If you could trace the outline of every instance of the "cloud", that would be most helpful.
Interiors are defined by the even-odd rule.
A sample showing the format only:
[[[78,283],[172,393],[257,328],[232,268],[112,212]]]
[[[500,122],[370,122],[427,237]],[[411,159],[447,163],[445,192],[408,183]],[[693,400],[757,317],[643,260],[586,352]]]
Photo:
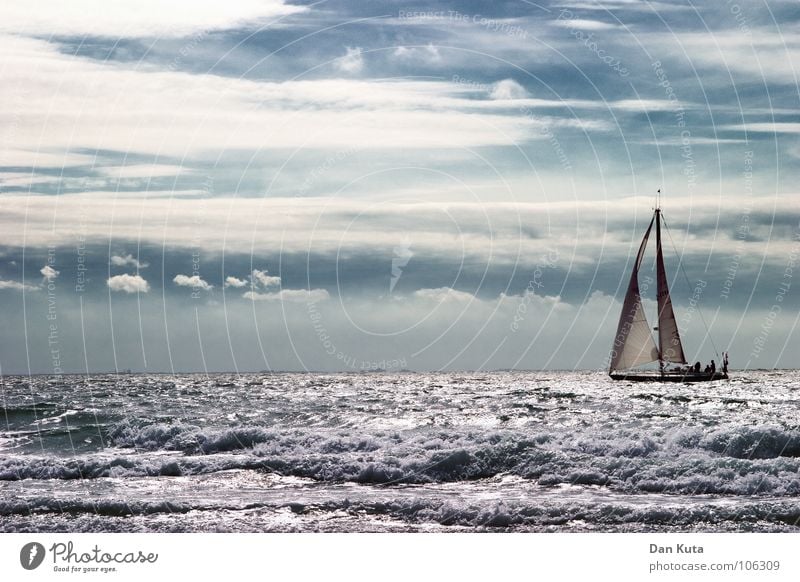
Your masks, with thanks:
[[[794,122],[757,122],[759,123],[735,124],[723,126],[721,129],[753,132],[760,133],[786,133],[795,134],[800,133],[800,123]]]
[[[108,279],[107,282],[108,287],[113,291],[119,291],[129,293],[145,293],[149,291],[149,285],[145,279],[138,275],[123,274],[114,276]]]
[[[72,0],[65,2],[58,0],[39,0],[35,2],[0,2],[0,32],[36,36],[71,36],[134,37],[178,37],[192,34],[252,25],[262,25],[277,17],[305,11],[304,7],[286,4],[280,0],[238,0],[234,2],[220,2],[216,0],[172,0],[167,3],[156,0],[138,0],[134,3],[123,0]]]
[[[61,179],[57,176],[47,176],[34,171],[20,172],[6,172],[0,171],[0,189],[8,189],[14,187],[22,187],[29,188],[34,190],[46,184],[57,184]],[[31,163],[30,158],[27,163]]]
[[[433,62],[440,62],[442,59],[439,48],[430,43],[424,47],[415,47],[399,46],[392,52],[393,56],[399,59],[409,61],[419,61],[425,64],[429,64]]]
[[[700,137],[692,136],[688,141],[693,146],[699,146],[708,145],[715,146],[729,144],[746,144],[748,140],[742,139],[719,138]],[[672,137],[665,137],[654,140],[631,140],[631,143],[636,143],[646,145],[651,145],[661,147],[685,147],[687,143],[687,139],[677,136]]]
[[[48,265],[46,265],[39,271],[47,281],[51,281],[56,279],[60,272]]]
[[[648,112],[673,112],[679,109],[689,109],[696,108],[695,104],[685,103],[678,101],[672,102],[668,100],[654,99],[624,99],[605,103],[610,108],[618,111],[647,113]]]
[[[5,196],[0,219],[0,245],[12,247],[24,238],[31,247],[74,244],[73,224],[84,224],[87,244],[108,243],[107,217],[114,214],[114,238],[118,241],[138,241],[143,245],[165,245],[179,250],[200,247],[208,253],[280,253],[330,257],[386,256],[388,273],[395,249],[406,233],[413,232],[414,256],[424,261],[433,256],[442,260],[499,266],[512,264],[534,265],[545,248],[551,247],[577,267],[596,265],[599,258],[627,257],[635,241],[630,229],[651,218],[652,196],[576,201],[564,198],[546,202],[477,202],[455,201],[401,203],[385,202],[371,209],[365,219],[365,201],[342,198],[297,198],[235,199],[224,197],[209,199],[201,207],[194,200],[174,199],[147,200],[148,213],[168,220],[169,228],[164,229],[164,221],[140,221],[142,201],[134,199],[106,199],[75,195],[67,205],[63,197]],[[724,203],[716,196],[670,196],[669,206],[681,210],[667,215],[676,235],[691,229],[713,217],[711,231],[698,233],[686,253],[727,253],[719,238],[736,241],[734,230],[741,223],[740,210],[746,199],[731,194]],[[769,261],[781,261],[792,242],[764,233],[769,240],[749,241],[742,251],[745,255],[763,256]],[[800,209],[796,193],[769,196],[770,206],[778,216],[796,215]],[[248,275],[250,285],[276,287],[280,282],[265,270]],[[263,229],[264,222],[278,216],[290,229]],[[547,225],[545,235],[531,236],[528,230],[535,225]],[[226,220],[208,221],[207,216],[226,216]],[[258,229],[259,235],[254,241],[252,233]],[[718,232],[713,228],[719,216]]]
[[[113,255],[110,260],[111,264],[115,266],[125,267],[126,266],[132,266],[138,269],[142,269],[147,267],[149,265],[145,262],[141,262],[130,254],[123,256]]]
[[[255,301],[273,301],[305,303],[314,303],[320,301],[324,301],[329,299],[329,293],[324,289],[300,290],[284,289],[276,292],[266,293],[262,293],[251,291],[244,293],[243,297]]]
[[[190,287],[207,291],[211,290],[214,287],[204,280],[198,275],[189,276],[181,274],[177,274],[173,279],[173,281],[176,285],[184,287]]]
[[[475,300],[475,296],[473,294],[456,290],[448,287],[442,287],[430,289],[419,289],[412,294],[416,298],[428,301],[455,303],[464,302],[469,302]]]
[[[529,96],[528,92],[518,83],[512,79],[504,79],[494,84],[489,97],[494,100],[500,100],[523,99]]]
[[[291,289],[283,289],[271,292],[259,291],[259,289],[265,290],[271,287],[280,287],[282,277],[269,275],[267,270],[254,269],[251,273],[250,278],[251,291],[245,292],[242,297],[255,301],[280,302],[303,302],[312,303],[326,300],[330,297],[325,289],[314,289],[310,290],[302,289],[297,290]],[[233,277],[227,277],[225,286],[240,287],[247,285],[246,281]]]
[[[420,148],[510,145],[539,137],[535,129],[544,122],[526,117],[519,111],[475,111],[482,104],[497,107],[496,101],[464,98],[465,89],[454,82],[424,80],[398,80],[320,79],[277,82],[177,72],[98,62],[87,58],[65,55],[44,40],[0,36],[0,54],[4,54],[2,79],[7,90],[0,92],[0,120],[15,126],[12,157],[20,158],[19,152],[87,150],[109,150],[152,153],[156,144],[161,155],[183,158],[220,150],[311,147]],[[145,174],[161,170],[138,167],[128,171],[117,166],[117,172]],[[38,72],[34,80],[29,73],[34,68]],[[82,131],[72,131],[77,123]],[[30,154],[32,164],[37,156]]]
[[[28,285],[15,281],[0,280],[0,290],[9,289],[13,290],[28,291],[38,291],[39,287]]]
[[[364,62],[362,54],[362,49],[359,47],[346,47],[346,54],[335,61],[335,64],[338,69],[343,72],[352,74],[356,74],[361,72],[364,66]]]
[[[96,163],[96,157],[72,152],[53,153],[45,149],[37,151],[33,151],[21,149],[11,149],[11,143],[4,143],[4,149],[0,150],[0,165],[4,166],[17,167],[45,168],[49,167],[54,168],[69,168],[77,166],[91,165]]]
[[[251,274],[251,281],[254,286],[260,286],[265,288],[277,286],[280,286],[281,282],[281,278],[278,276],[270,276],[266,270],[262,270],[254,269]]]
[[[151,179],[165,177],[171,177],[180,175],[186,172],[186,168],[178,165],[164,164],[127,164],[125,165],[115,165],[98,168],[99,172],[108,177],[117,179],[132,178]]]
[[[691,31],[648,32],[646,40],[642,35],[636,34],[653,54],[666,62],[667,58],[679,58],[682,67],[687,66],[686,58],[690,59],[692,68],[699,71],[703,85],[713,84],[710,75],[704,73],[703,68],[721,75],[724,83],[744,83],[749,82],[787,84],[796,91],[799,70],[796,63],[800,62],[800,45],[797,41],[797,29],[793,22],[782,23],[778,26],[757,26],[755,21],[750,21],[751,14],[738,26],[725,29],[699,32]],[[781,92],[778,87],[768,87],[774,104],[779,105],[775,99]],[[734,23],[731,11],[724,18]],[[761,107],[766,103],[763,97],[758,103]],[[731,95],[730,100],[736,104],[735,98]],[[743,9],[740,14],[746,15]]]
[[[618,29],[620,26],[597,20],[573,18],[566,18],[553,21],[553,24],[557,26],[579,29],[590,30],[601,30]]]

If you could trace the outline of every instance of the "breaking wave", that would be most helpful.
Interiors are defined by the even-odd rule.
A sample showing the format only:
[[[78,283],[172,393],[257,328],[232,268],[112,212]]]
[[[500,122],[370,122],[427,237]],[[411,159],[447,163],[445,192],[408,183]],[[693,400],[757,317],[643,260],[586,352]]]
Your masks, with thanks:
[[[624,492],[658,492],[679,494],[776,495],[800,495],[800,434],[775,427],[732,427],[704,432],[697,429],[681,429],[655,436],[622,431],[615,435],[560,432],[528,434],[518,431],[445,431],[437,429],[377,432],[358,436],[349,431],[281,430],[252,426],[209,429],[182,423],[148,423],[128,418],[109,429],[106,442],[113,446],[99,453],[68,458],[15,455],[0,457],[0,480],[39,479],[90,479],[106,477],[198,475],[233,469],[261,470],[327,482],[349,482],[380,485],[438,483],[485,479],[508,473],[547,486],[570,484],[601,486]]]
[[[800,523],[800,508],[793,502],[750,500],[734,505],[709,500],[690,506],[680,503],[650,504],[618,502],[566,501],[543,504],[532,501],[514,500],[483,504],[466,501],[451,501],[422,497],[415,499],[399,498],[380,501],[352,501],[345,499],[318,503],[266,502],[245,503],[223,502],[213,506],[200,502],[141,501],[100,500],[95,502],[76,499],[64,500],[39,497],[22,502],[0,502],[0,529],[6,519],[15,519],[17,531],[28,529],[20,519],[46,518],[46,528],[39,524],[36,529],[64,529],[59,520],[69,516],[93,520],[104,529],[114,529],[114,522],[103,521],[109,518],[128,518],[116,526],[120,532],[137,528],[129,519],[158,519],[161,524],[170,524],[160,516],[179,515],[182,529],[192,530],[192,519],[202,519],[204,512],[247,520],[237,528],[242,531],[260,531],[265,520],[288,512],[301,519],[313,519],[317,516],[335,515],[361,519],[365,516],[407,524],[437,524],[441,526],[488,530],[560,531],[566,528],[620,531],[718,530],[726,524],[737,523],[739,530],[790,531]]]

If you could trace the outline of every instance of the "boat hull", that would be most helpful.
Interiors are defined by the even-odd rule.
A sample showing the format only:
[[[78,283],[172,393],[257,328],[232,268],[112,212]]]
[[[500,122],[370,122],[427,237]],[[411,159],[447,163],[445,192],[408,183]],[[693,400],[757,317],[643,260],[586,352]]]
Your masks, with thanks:
[[[619,381],[640,382],[665,382],[684,383],[705,382],[721,380],[726,380],[729,378],[728,373],[718,372],[712,373],[689,373],[685,374],[675,373],[667,373],[663,374],[655,373],[611,373],[610,376],[613,380]]]

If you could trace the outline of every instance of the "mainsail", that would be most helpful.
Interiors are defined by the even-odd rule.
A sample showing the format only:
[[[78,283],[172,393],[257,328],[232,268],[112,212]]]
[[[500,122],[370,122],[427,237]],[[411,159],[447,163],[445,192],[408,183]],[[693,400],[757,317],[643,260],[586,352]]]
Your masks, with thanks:
[[[638,274],[651,230],[656,216],[654,215],[641,243],[632,272],[619,321],[611,356],[610,371],[629,368],[654,361],[659,359],[659,353],[654,341],[642,306],[638,280]]]
[[[657,269],[657,288],[659,347],[662,361],[677,363],[687,363],[685,358],[680,336],[671,301],[663,258],[661,240],[660,210],[656,209]]]

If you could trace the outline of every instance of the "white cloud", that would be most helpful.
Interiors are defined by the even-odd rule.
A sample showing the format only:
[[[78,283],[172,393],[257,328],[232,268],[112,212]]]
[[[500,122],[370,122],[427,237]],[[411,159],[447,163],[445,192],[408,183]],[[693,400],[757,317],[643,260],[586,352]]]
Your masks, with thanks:
[[[262,293],[251,291],[244,293],[243,297],[255,301],[270,301],[293,302],[302,303],[300,302],[313,303],[329,299],[329,293],[324,289],[301,290],[284,289],[276,292]]]
[[[364,62],[361,47],[346,47],[346,54],[335,61],[336,67],[341,71],[353,74],[360,73],[364,66]]]
[[[145,293],[149,291],[149,285],[145,279],[138,275],[124,274],[113,276],[107,280],[108,287],[113,291],[119,291],[129,293]]]
[[[225,280],[225,287],[230,287],[239,288],[244,287],[248,284],[246,280],[235,278],[237,277],[229,276]]]
[[[494,84],[490,95],[491,99],[496,100],[524,99],[529,96],[528,92],[518,83],[512,79],[504,79]]]
[[[439,48],[430,43],[425,47],[416,47],[398,46],[393,52],[393,56],[400,59],[405,60],[421,61],[427,64],[434,62],[439,62],[442,60]]]
[[[668,100],[652,99],[626,99],[622,100],[613,101],[606,103],[609,108],[621,111],[634,112],[654,112],[675,111],[678,109],[684,109],[695,108],[694,104],[682,103],[680,101],[672,102]]]
[[[342,198],[297,198],[235,199],[224,197],[208,199],[202,207],[192,200],[176,199],[147,200],[147,213],[165,219],[141,222],[142,201],[134,199],[106,199],[87,196],[54,197],[6,195],[0,216],[0,245],[13,246],[24,238],[30,247],[74,244],[73,224],[83,224],[86,242],[108,242],[108,217],[114,214],[114,239],[184,249],[200,246],[206,252],[313,254],[323,256],[364,254],[386,256],[388,270],[398,241],[412,229],[415,256],[504,265],[510,264],[535,265],[545,247],[550,247],[575,266],[595,265],[600,257],[628,256],[635,242],[631,236],[632,225],[650,220],[652,196],[606,200],[579,201],[554,197],[553,202],[467,202],[462,200],[410,203],[384,203],[370,211],[370,220],[360,220],[368,206],[364,201]],[[724,202],[714,196],[669,196],[670,208],[682,209],[670,221],[675,233],[685,232],[685,219],[693,224],[704,217],[720,217],[720,231],[698,236],[687,250],[693,253],[726,252],[715,238],[732,236],[741,219],[737,214],[745,201],[731,194]],[[748,241],[743,252],[781,262],[792,242],[774,238]],[[777,214],[790,215],[800,213],[800,199],[795,193],[770,196],[769,209],[775,206]],[[537,225],[549,225],[543,239],[525,235],[520,228]],[[280,217],[291,229],[262,228],[273,217]],[[259,270],[276,287],[278,278]],[[225,216],[226,220],[208,221],[207,216]],[[263,284],[255,277],[249,283],[257,287]],[[679,246],[687,241],[675,240]]]
[[[700,137],[692,136],[689,141],[692,146],[705,145],[709,145],[713,146],[729,144],[742,144],[747,143],[747,140],[741,139],[720,138]],[[635,143],[647,145],[651,145],[661,147],[681,147],[686,145],[686,140],[678,136],[659,138],[656,140],[631,140],[631,143]]]
[[[722,129],[754,132],[763,133],[788,133],[793,134],[800,133],[800,123],[794,122],[757,122],[759,123],[736,124],[723,126]]]
[[[132,266],[138,269],[146,268],[148,264],[144,262],[141,262],[130,254],[124,255],[126,256],[113,255],[110,260],[112,265],[117,266],[123,267],[128,266]]]
[[[557,26],[566,27],[575,29],[592,30],[602,30],[617,29],[621,28],[620,26],[596,20],[574,18],[560,19],[552,22]]]
[[[530,139],[544,139],[536,129],[544,125],[606,131],[610,124],[597,120],[531,118],[502,100],[471,98],[476,89],[452,82],[424,80],[385,80],[323,79],[274,82],[127,67],[59,53],[56,47],[42,40],[0,36],[0,54],[4,55],[0,79],[6,89],[0,93],[0,123],[15,126],[12,158],[19,159],[25,152],[48,151],[50,160],[58,157],[56,152],[80,149],[152,153],[156,143],[161,154],[183,157],[217,150],[312,147],[325,148],[427,148],[511,145]],[[153,176],[179,171],[174,167],[135,165],[126,169],[116,166],[105,172],[124,176]],[[31,164],[36,163],[36,154],[30,153]]]
[[[37,291],[40,289],[38,287],[27,285],[16,281],[12,281],[0,280],[0,290],[7,289],[17,290],[24,291]]]
[[[51,281],[57,278],[60,272],[48,265],[45,265],[40,271],[40,272],[46,280]]]
[[[204,280],[198,275],[189,276],[181,274],[179,274],[174,277],[173,281],[176,285],[184,287],[189,287],[201,289],[206,291],[210,290],[214,287]]]
[[[673,4],[666,2],[653,1],[643,2],[639,0],[606,0],[601,2],[568,2],[563,5],[572,9],[585,10],[593,10],[607,12],[611,10],[618,11],[645,11],[658,13],[668,11],[677,11],[696,10],[696,6],[680,4]]]
[[[416,298],[428,301],[456,303],[463,302],[467,302],[475,300],[475,296],[473,294],[456,290],[448,287],[440,287],[442,288],[424,289],[419,289],[412,294]]]
[[[540,295],[528,290],[519,295],[512,295],[501,293],[497,300],[505,307],[511,306],[513,310],[522,303],[526,305],[534,305],[540,308],[555,311],[568,311],[572,306],[562,300],[561,296]],[[592,295],[603,296],[602,292],[596,291]]]
[[[130,164],[132,165],[106,166],[98,170],[108,177],[120,179],[127,178],[136,178],[147,179],[178,176],[186,171],[184,167],[176,165],[166,164]]]
[[[37,187],[46,184],[57,184],[61,179],[57,176],[49,176],[34,172],[0,172],[0,188],[20,187],[25,187],[35,191]],[[27,163],[32,165],[34,163],[29,159]],[[0,164],[2,159],[0,156]]]
[[[85,165],[93,165],[96,161],[95,156],[82,155],[70,152],[56,153],[51,153],[44,149],[39,151],[35,151],[20,149],[9,149],[12,144],[8,143],[4,143],[2,148],[0,148],[0,166],[23,167],[29,166],[39,168],[49,167],[64,168]],[[29,177],[31,173],[26,173]]]
[[[262,270],[254,269],[251,274],[251,281],[254,286],[261,286],[265,288],[277,286],[281,285],[281,278],[278,276],[270,276],[266,270]]]
[[[780,29],[768,26],[739,28],[709,32],[650,33],[646,42],[656,55],[673,55],[684,60],[688,54],[694,67],[703,66],[710,67],[726,76],[727,83],[734,82],[738,84],[747,81],[763,83],[768,82],[796,84],[800,75],[800,44],[797,40],[797,32],[790,27]],[[703,84],[710,82],[703,78]],[[732,73],[732,79],[727,76]]]
[[[237,0],[233,2],[220,2],[216,0],[171,0],[165,3],[160,0],[139,0],[132,2],[125,0],[39,0],[32,2],[0,2],[0,32],[36,36],[60,35],[65,36],[148,37],[176,37],[252,24],[265,24],[276,17],[306,11],[304,7],[285,4],[282,0]]]

